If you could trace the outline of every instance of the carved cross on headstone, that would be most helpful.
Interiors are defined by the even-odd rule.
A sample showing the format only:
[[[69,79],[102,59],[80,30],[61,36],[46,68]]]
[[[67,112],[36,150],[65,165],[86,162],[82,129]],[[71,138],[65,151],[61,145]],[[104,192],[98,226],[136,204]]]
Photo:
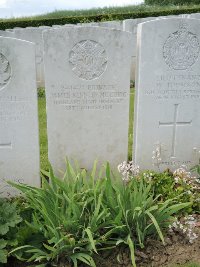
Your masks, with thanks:
[[[160,122],[159,120],[159,126],[172,126],[173,128],[172,142],[171,151],[171,157],[175,157],[175,148],[176,138],[176,134],[177,126],[183,126],[190,125],[192,122],[192,120],[188,121],[184,121],[180,122],[181,121],[177,121],[178,113],[179,104],[174,104],[174,116],[173,121],[167,122]]]

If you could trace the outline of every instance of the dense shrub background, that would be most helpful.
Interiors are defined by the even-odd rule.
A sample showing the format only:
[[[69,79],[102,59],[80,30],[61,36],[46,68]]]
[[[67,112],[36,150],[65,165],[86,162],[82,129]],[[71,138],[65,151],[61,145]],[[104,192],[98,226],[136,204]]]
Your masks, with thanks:
[[[171,4],[175,5],[179,5],[194,4],[200,4],[200,0],[145,0],[145,4],[150,5],[171,5]]]
[[[73,16],[66,15],[66,17],[62,12],[62,16],[56,18],[52,16],[52,17],[43,16],[26,18],[10,19],[0,20],[0,30],[11,29],[15,27],[23,27],[21,28],[29,27],[50,26],[55,25],[74,24],[86,22],[94,22],[105,21],[120,20],[140,18],[151,17],[155,17],[172,15],[187,14],[196,13],[200,12],[200,5],[196,6],[173,6],[165,7],[159,6],[158,8],[152,7],[148,8],[145,4],[142,8],[135,8],[135,10],[130,7],[129,13],[126,9],[126,12],[118,11],[118,14],[115,10],[115,14],[111,9],[110,13],[104,14],[100,14],[94,13],[90,15],[77,15],[73,14]],[[158,0],[145,0],[156,4],[156,2],[161,2]],[[171,0],[172,1],[183,1],[181,0]],[[161,0],[164,2],[169,0]],[[200,0],[197,1],[200,3]],[[196,1],[198,0],[193,0]]]

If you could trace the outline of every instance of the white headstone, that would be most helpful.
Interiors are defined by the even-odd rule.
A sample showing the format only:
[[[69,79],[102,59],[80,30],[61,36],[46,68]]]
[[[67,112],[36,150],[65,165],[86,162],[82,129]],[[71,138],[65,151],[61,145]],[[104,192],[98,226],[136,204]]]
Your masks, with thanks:
[[[130,77],[132,81],[135,81],[135,77],[136,59],[136,49],[137,31],[137,26],[139,22],[139,20],[137,19],[128,19],[123,21],[123,30],[128,32],[132,33],[133,37],[133,40],[131,54],[131,72]]]
[[[131,72],[130,76],[132,81],[135,81],[135,77],[136,63],[136,51],[137,33],[137,28],[138,24],[147,21],[153,20],[156,18],[152,17],[147,17],[149,18],[132,19],[128,19],[123,21],[123,30],[128,32],[132,33],[133,37],[132,47],[131,52]]]
[[[182,17],[182,15],[180,15],[178,16],[178,15],[159,16],[159,17],[157,17],[156,19],[169,19],[169,18],[178,18],[180,16]],[[154,19],[155,19],[155,18]]]
[[[98,26],[98,23],[96,22],[91,22],[89,23],[77,23],[77,26],[85,26],[83,27],[88,26]]]
[[[13,32],[0,30],[0,36],[5,37],[14,37],[14,36]]]
[[[11,29],[7,29],[4,31],[9,32],[13,32],[15,30]]]
[[[196,17],[191,17],[191,14],[180,14],[179,17],[184,18],[194,18]]]
[[[135,131],[135,142],[133,151],[135,162],[143,169],[158,169],[163,170],[167,168],[174,169],[183,164],[189,167],[195,165],[198,161],[198,157],[197,153],[200,149],[200,107],[199,103],[200,99],[200,32],[199,21],[194,19],[178,19],[163,19],[140,24],[138,30],[138,65],[136,86]],[[157,158],[152,155],[152,151],[157,151]]]
[[[189,14],[188,13],[187,18],[191,18],[200,19],[200,13],[191,13],[193,14]]]
[[[49,159],[55,170],[61,169],[65,170],[65,157],[78,160],[81,166],[86,169],[91,168],[95,158],[101,163],[108,160],[115,167],[121,162],[127,159],[128,138],[129,110],[130,66],[131,34],[126,32],[96,27],[66,27],[66,28],[48,31],[44,33],[44,49],[47,107],[47,119]]]
[[[63,25],[52,25],[52,28],[59,28],[63,27]]]
[[[119,30],[123,30],[123,21],[103,21],[105,22],[101,22],[97,23],[97,26],[110,28]]]
[[[36,44],[36,59],[35,57],[36,64],[37,82],[37,86],[39,87],[43,87],[45,86],[44,81],[44,73],[43,54],[43,43],[42,34],[45,29],[43,28],[37,28],[31,27],[33,28],[16,29],[14,30],[14,34],[15,38],[24,40],[32,42]]]
[[[51,27],[49,26],[40,26],[37,28],[42,29],[51,29]]]
[[[16,182],[22,182],[34,186],[40,186],[39,163],[39,149],[38,126],[37,95],[34,56],[35,58],[35,49],[34,44],[25,41],[8,38],[0,37],[0,130],[0,164],[1,168],[0,175],[0,191],[5,196],[14,194],[15,190],[11,187],[7,185],[6,180],[10,180]]]

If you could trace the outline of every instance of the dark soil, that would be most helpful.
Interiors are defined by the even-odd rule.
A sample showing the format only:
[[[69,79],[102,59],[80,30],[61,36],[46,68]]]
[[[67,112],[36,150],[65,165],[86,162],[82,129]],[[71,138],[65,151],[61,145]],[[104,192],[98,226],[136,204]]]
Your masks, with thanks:
[[[164,246],[159,240],[148,240],[144,249],[136,251],[136,257],[137,267],[170,267],[175,265],[182,266],[186,263],[191,262],[200,263],[200,215],[199,217],[198,223],[195,228],[195,232],[197,233],[198,237],[191,245],[181,234],[169,234],[165,240],[166,244]],[[94,258],[97,267],[132,267],[129,251],[126,247],[119,247],[121,248],[110,251],[106,251],[98,255]],[[10,259],[8,263],[4,267],[27,267],[31,265],[29,264],[23,263]],[[61,264],[57,267],[71,267],[65,264]],[[87,267],[81,264],[80,267]],[[31,264],[33,267],[33,263]]]
[[[161,241],[155,240],[148,240],[144,249],[136,251],[136,259],[137,267],[170,267],[175,265],[182,266],[187,263],[191,262],[200,263],[200,216],[196,216],[198,217],[198,222],[195,228],[195,232],[198,236],[191,245],[187,239],[183,236],[179,234],[170,234],[166,237],[165,242],[164,246]],[[132,267],[129,251],[127,248],[120,248],[119,250],[111,251],[109,255],[107,251],[107,256],[105,253],[95,258],[95,260],[97,267]],[[117,261],[117,257],[118,259],[120,262]]]
[[[152,240],[148,240],[147,244],[144,250],[136,250],[136,259],[137,267],[170,267],[176,265],[183,266],[183,264],[190,262],[200,263],[200,231],[199,232],[199,237],[195,240],[193,244],[189,244],[181,237],[176,235],[167,237],[165,246],[159,241]],[[129,252],[126,248],[121,248],[120,250],[113,252],[109,255],[102,255],[95,260],[97,267],[132,267]],[[117,260],[117,256],[120,261],[120,264]]]

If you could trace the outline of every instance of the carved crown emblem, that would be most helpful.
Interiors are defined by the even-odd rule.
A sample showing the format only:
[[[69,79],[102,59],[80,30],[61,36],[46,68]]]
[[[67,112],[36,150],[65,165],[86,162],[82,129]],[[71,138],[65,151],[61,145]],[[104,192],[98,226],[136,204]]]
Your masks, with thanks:
[[[84,79],[85,80],[92,80],[99,77],[105,71],[107,64],[107,59],[105,50],[101,44],[94,41],[89,40],[85,40],[78,43],[74,46],[70,52],[69,57],[69,61],[72,65],[72,69],[75,74],[80,78]]]
[[[9,62],[6,58],[1,52],[0,55],[0,90],[4,88],[3,87],[7,84],[10,79],[11,75],[11,70]]]

